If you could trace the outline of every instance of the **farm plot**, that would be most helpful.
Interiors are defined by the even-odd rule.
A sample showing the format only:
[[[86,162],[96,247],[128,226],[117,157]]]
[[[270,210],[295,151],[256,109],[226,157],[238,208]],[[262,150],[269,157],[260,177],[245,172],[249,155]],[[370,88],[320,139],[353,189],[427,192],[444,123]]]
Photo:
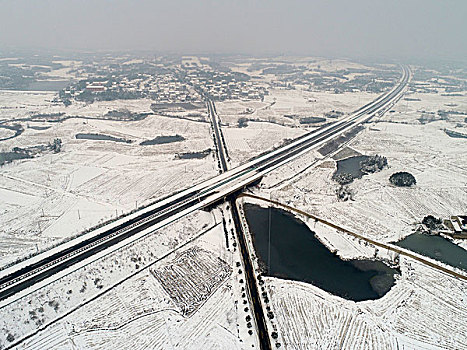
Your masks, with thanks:
[[[187,152],[200,152],[214,147],[209,132],[209,125],[158,116],[149,116],[143,120],[134,121],[82,120],[76,118],[57,123],[49,123],[51,128],[38,130],[27,127],[21,136],[1,142],[1,148],[9,150],[15,147],[28,147],[40,144],[46,144],[56,138],[62,139],[62,147],[59,153],[50,152],[41,154],[31,159],[18,160],[3,166],[0,175],[0,191],[5,196],[0,196],[0,212],[3,218],[0,230],[0,264],[5,264],[36,251],[44,249],[62,240],[73,236],[103,221],[117,216],[215,175],[218,171],[212,155],[201,159],[177,159],[177,154]],[[138,143],[160,135],[184,135],[185,141],[160,145],[142,146]],[[130,143],[75,139],[77,133],[104,134],[133,141]],[[24,238],[25,249],[17,249],[16,243],[9,246],[8,242],[16,242],[18,237]]]
[[[161,266],[151,270],[152,273],[171,297],[184,316],[190,316],[199,309],[199,308],[221,284],[230,274],[232,270],[226,263],[218,257],[214,256],[207,251],[197,247],[193,247],[177,255],[173,260],[168,262]]]
[[[232,161],[233,165],[238,165],[257,155],[258,155],[275,147],[280,146],[285,139],[291,139],[302,135],[307,131],[299,128],[293,128],[262,122],[250,122],[248,126],[244,128],[223,128],[222,131],[226,142],[229,155]]]
[[[217,209],[210,214],[200,211],[149,235],[135,244],[105,258],[94,264],[77,275],[66,277],[11,306],[0,309],[0,313],[9,317],[1,317],[3,333],[0,341],[2,345],[10,343],[5,338],[10,333],[17,340],[26,333],[38,331],[16,348],[25,349],[59,349],[73,347],[92,349],[107,349],[111,348],[126,349],[243,349],[257,347],[256,338],[246,327],[245,317],[249,313],[237,305],[244,290],[239,280],[245,275],[232,273],[234,262],[240,260],[239,252],[226,249],[223,226],[219,224],[209,227],[210,219],[214,214],[218,223],[222,213]],[[185,314],[163,283],[168,284],[169,275],[161,275],[172,265],[176,265],[178,273],[183,270],[183,276],[176,276],[178,283],[184,283],[182,288],[192,288],[198,295],[189,295],[183,301],[195,303],[196,312]],[[76,310],[52,324],[48,323],[75,306]],[[107,291],[108,286],[130,274],[134,275]],[[154,276],[165,277],[162,283]],[[101,291],[105,293],[90,300],[94,296]],[[188,287],[189,282],[197,285]],[[30,311],[35,314],[32,320]]]
[[[271,107],[258,110],[255,116],[261,120],[272,120],[280,122],[284,119],[284,115],[292,116],[292,119],[288,118],[288,123],[297,124],[300,117],[307,117],[318,116],[322,117],[328,112],[335,110],[348,114],[378,97],[378,94],[362,92],[348,92],[341,94],[336,94],[329,92],[317,91],[312,92],[300,90],[286,90],[272,89],[269,95],[265,97],[265,102],[276,102]]]
[[[183,244],[187,243],[196,235],[210,229],[211,221],[211,215],[205,212],[197,211],[161,229],[151,233],[136,241],[112,252],[95,261],[82,263],[78,263],[76,270],[61,277],[17,300],[0,308],[0,338],[0,342],[4,342],[9,332],[17,339],[22,338],[27,334],[36,331],[38,327],[49,323],[110,288],[118,282],[129,276],[137,273]],[[140,312],[137,308],[129,317]],[[96,321],[90,324],[99,325],[98,315]],[[113,301],[119,303],[122,299],[113,299]],[[144,284],[139,290],[144,291]],[[145,305],[141,301],[141,306]],[[112,318],[107,321],[111,322]]]

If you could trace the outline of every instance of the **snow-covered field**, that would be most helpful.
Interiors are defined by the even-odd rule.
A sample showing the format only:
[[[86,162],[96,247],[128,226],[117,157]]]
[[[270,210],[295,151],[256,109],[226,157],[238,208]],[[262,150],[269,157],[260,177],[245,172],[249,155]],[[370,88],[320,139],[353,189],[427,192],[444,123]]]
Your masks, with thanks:
[[[285,115],[295,115],[298,117],[322,117],[325,113],[333,110],[345,113],[349,113],[357,109],[378,97],[378,94],[363,92],[349,92],[337,94],[329,92],[314,92],[299,90],[288,90],[272,89],[269,95],[265,97],[265,102],[276,102],[270,108],[257,111],[258,117],[265,120],[278,118],[279,119]],[[294,123],[297,123],[297,118],[295,118]]]
[[[255,333],[248,334],[245,317],[251,314],[248,302],[243,303],[244,272],[238,272],[239,252],[233,246],[233,239],[230,234],[228,249],[221,216],[225,216],[226,229],[230,232],[232,225],[226,206],[220,207],[210,213],[199,211],[149,235],[129,246],[114,252],[64,277],[1,309],[1,348],[29,334],[33,335],[17,347],[21,349],[72,349],[76,348],[163,349],[235,349],[258,348]]]
[[[432,122],[422,125],[416,120],[420,114],[409,111],[410,115],[402,114],[403,118],[409,119],[414,123],[408,124],[393,123],[399,118],[395,113],[383,116],[383,120],[375,120],[349,144],[350,148],[364,154],[379,154],[387,157],[389,167],[377,173],[365,176],[361,179],[356,179],[350,186],[355,192],[354,201],[341,202],[337,200],[334,190],[339,186],[331,179],[335,169],[334,161],[326,161],[302,174],[298,180],[281,187],[273,191],[273,197],[298,205],[317,215],[339,224],[343,224],[374,238],[386,241],[397,240],[411,233],[415,223],[419,222],[428,214],[443,217],[460,214],[467,212],[467,170],[461,164],[465,154],[465,139],[449,137],[442,129],[455,123],[449,120]],[[416,177],[417,185],[411,188],[401,188],[391,185],[388,180],[390,175],[399,171],[408,171]],[[264,180],[263,187],[268,188],[279,182],[282,173],[286,174],[287,170],[285,166],[268,175]],[[289,167],[298,166],[311,161],[304,156],[291,163]],[[390,116],[392,121],[386,122]]]
[[[308,73],[315,71],[316,75],[320,73],[317,71],[332,72],[347,69],[357,69],[372,70],[372,67],[360,63],[342,59],[330,59],[319,57],[301,57],[291,56],[292,57],[282,56],[276,59],[272,58],[248,58],[244,57],[238,60],[226,60],[225,63],[233,70],[247,74],[256,75],[260,74],[262,69],[256,69],[251,65],[258,64],[266,66],[264,67],[271,66],[280,65],[285,63],[294,66],[306,66]],[[274,77],[274,74],[266,74],[266,76]],[[389,67],[393,65],[386,65]]]
[[[236,166],[241,164],[253,157],[262,153],[266,150],[270,150],[274,147],[280,146],[285,139],[290,139],[295,138],[304,134],[306,130],[278,125],[269,123],[259,122],[249,122],[248,126],[243,128],[229,127],[223,127],[222,129],[232,166]]]
[[[52,102],[58,93],[47,91],[24,91],[0,90],[0,120],[9,120],[21,118],[36,114],[65,113],[65,115],[72,116],[98,117],[104,115],[109,111],[123,109],[127,109],[132,112],[138,113],[143,112],[150,112],[150,105],[154,102],[148,99],[128,100],[104,101],[97,101],[91,104],[87,104],[84,102],[74,101],[71,105],[66,107],[60,102]]]
[[[382,298],[374,301],[354,302],[333,296],[309,284],[265,277],[265,282],[272,304],[282,343],[286,349],[461,349],[467,348],[465,323],[457,321],[467,317],[466,300],[466,283],[452,278],[412,261],[401,258],[401,276],[394,287]]]
[[[259,347],[255,327],[248,323],[253,315],[245,290],[245,277],[227,203],[209,212],[198,211],[74,271],[0,309],[0,349],[29,336],[16,349],[250,349]],[[202,151],[214,147],[208,124],[152,114],[140,121],[119,121],[73,118],[60,122],[21,122],[25,130],[20,136],[0,142],[0,151],[46,144],[59,137],[64,144],[60,153],[45,152],[32,159],[15,161],[0,168],[0,266],[69,238],[92,226],[217,174],[213,153],[204,159],[176,160],[177,153]],[[336,163],[313,150],[267,175],[256,190],[260,195],[286,203],[381,242],[391,242],[409,234],[425,215],[446,216],[467,213],[467,170],[464,165],[467,140],[448,136],[442,129],[466,130],[465,115],[451,115],[446,119],[421,124],[420,115],[444,109],[466,112],[465,98],[430,94],[412,94],[418,101],[401,101],[380,119],[374,119],[348,146],[349,153],[380,154],[388,158],[389,168],[354,181],[350,186],[355,193],[353,201],[338,202],[335,192],[337,185],[331,178]],[[278,331],[278,342],[286,349],[467,349],[467,284],[411,259],[400,256],[401,274],[390,291],[378,300],[355,302],[337,297],[309,284],[273,278],[263,278],[262,291],[267,293],[274,318],[267,320],[270,331]],[[298,124],[301,117],[322,116],[331,109],[349,113],[374,99],[378,95],[358,92],[341,94],[272,89],[263,101],[227,101],[216,104],[231,162],[233,166],[315,128]],[[75,103],[68,107],[53,103],[54,93],[0,91],[0,121],[22,118],[38,113],[55,113],[96,118],[113,110],[126,109],[138,113],[150,112],[150,100]],[[326,226],[307,221],[323,243],[343,258],[372,257],[376,249]],[[396,188],[388,182],[389,175],[398,171],[408,171],[416,177],[417,185],[411,188]],[[347,65],[354,68],[365,67],[340,61],[316,60],[313,65],[321,70],[334,71]],[[75,139],[77,133],[103,134],[132,141],[132,143]],[[141,141],[177,134],[183,136],[185,141],[141,147]],[[240,117],[255,119],[243,128],[236,127]],[[0,138],[11,136],[11,130],[0,129]],[[392,259],[391,253],[379,251],[379,258]],[[67,78],[67,69],[56,74]]]
[[[312,124],[300,124],[299,119],[305,117],[322,117],[324,113],[336,110],[347,114],[357,109],[363,105],[375,99],[379,95],[375,94],[357,92],[353,93],[336,94],[325,92],[313,92],[289,90],[272,90],[270,95],[266,97],[264,102],[254,101],[226,101],[216,103],[217,112],[224,126],[222,130],[233,166],[241,164],[254,156],[281,144],[282,140],[298,137],[324,123]],[[239,118],[246,118],[254,120],[248,122],[248,126],[239,128],[238,123]],[[337,120],[328,117],[328,122]]]
[[[310,155],[303,156],[266,176],[257,194],[286,203],[381,242],[391,242],[410,234],[423,217],[430,214],[439,217],[465,214],[467,210],[467,169],[462,166],[466,151],[466,139],[448,137],[443,128],[452,128],[464,121],[457,114],[444,120],[421,124],[418,120],[423,111],[437,111],[447,104],[457,104],[456,110],[465,112],[465,101],[461,98],[425,94],[420,101],[401,101],[394,108],[395,112],[386,114],[381,120],[375,120],[349,144],[349,148],[368,155],[379,154],[387,157],[389,168],[354,181],[350,186],[355,192],[354,201],[338,202],[335,192],[337,185],[331,178],[335,168],[335,160]],[[288,349],[333,348],[355,349],[466,349],[467,328],[458,321],[467,317],[466,282],[449,276],[413,260],[400,256],[401,275],[392,289],[381,299],[357,303],[333,296],[312,285],[273,278],[264,278],[279,331],[279,341]],[[371,257],[374,250],[333,230],[310,222],[310,228],[316,232],[320,240],[344,258]],[[396,171],[408,171],[415,176],[417,183],[413,188],[399,188],[389,184],[388,177]],[[283,181],[292,176],[290,168],[303,168],[314,162],[318,164],[306,170],[292,181]]]
[[[0,210],[3,225],[0,229],[0,264],[2,265],[51,245],[60,240],[73,236],[85,229],[159,198],[218,174],[212,154],[203,159],[175,159],[178,153],[202,151],[214,147],[207,124],[149,114],[145,119],[137,121],[115,121],[74,118],[59,122],[22,122],[24,131],[20,136],[0,142],[0,151],[8,151],[15,147],[23,148],[47,144],[59,137],[63,143],[61,153],[45,152],[32,159],[18,160],[0,167]],[[14,109],[16,118],[26,116],[32,112],[51,113],[49,93],[15,93],[24,95],[24,99],[17,103],[22,108]],[[91,116],[100,116],[117,106],[123,106],[133,112],[149,112],[149,102],[127,101],[116,101],[113,108],[107,102],[105,108],[99,102],[88,106],[70,115]],[[75,139],[77,133],[103,134],[132,141],[132,143]],[[140,142],[153,139],[161,135],[168,136],[177,134],[183,136],[184,141],[165,144],[141,146]],[[34,125],[47,128],[42,130],[33,129]],[[9,92],[0,95],[7,101]],[[12,99],[10,106],[16,105]]]
[[[299,90],[270,89],[270,94],[265,97],[264,102],[256,101],[237,101],[239,100],[225,101],[216,103],[216,108],[222,122],[231,126],[237,126],[239,118],[246,118],[261,121],[271,122],[283,125],[292,126],[313,127],[313,124],[300,124],[299,119],[305,117],[322,117],[325,113],[333,110],[345,113],[349,113],[355,110],[378,97],[378,94],[363,92],[359,92],[335,94],[330,92],[314,92]],[[331,121],[336,119],[328,119]]]

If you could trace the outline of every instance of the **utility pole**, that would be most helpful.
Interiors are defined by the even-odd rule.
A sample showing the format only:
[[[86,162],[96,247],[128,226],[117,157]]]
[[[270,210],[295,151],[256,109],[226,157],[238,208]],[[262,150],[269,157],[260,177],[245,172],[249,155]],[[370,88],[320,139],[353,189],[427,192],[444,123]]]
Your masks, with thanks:
[[[79,221],[81,219],[79,209],[77,210],[78,216]]]

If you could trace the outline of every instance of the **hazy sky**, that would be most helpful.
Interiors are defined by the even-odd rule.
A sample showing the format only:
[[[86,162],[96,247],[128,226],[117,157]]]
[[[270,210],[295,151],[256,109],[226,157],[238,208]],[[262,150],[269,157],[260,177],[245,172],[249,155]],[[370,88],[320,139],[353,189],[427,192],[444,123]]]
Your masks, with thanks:
[[[0,48],[46,48],[100,50],[153,50],[157,52],[275,54],[289,54],[364,57],[427,58],[452,58],[464,60],[467,56],[467,0],[324,0],[320,1],[308,0],[139,0],[0,0]]]

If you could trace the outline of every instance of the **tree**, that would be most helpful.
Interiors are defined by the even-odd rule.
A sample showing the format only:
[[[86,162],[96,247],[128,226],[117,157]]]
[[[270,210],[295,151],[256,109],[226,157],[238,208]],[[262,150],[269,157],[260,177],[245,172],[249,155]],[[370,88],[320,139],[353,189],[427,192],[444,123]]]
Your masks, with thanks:
[[[333,176],[333,180],[334,180],[341,185],[345,185],[351,183],[353,180],[354,179],[352,174],[348,173],[339,173],[341,174],[336,174]]]
[[[337,190],[336,188],[336,194],[339,200],[343,201],[352,200],[353,200],[353,190],[348,186],[341,185]]]
[[[57,139],[54,139],[52,144],[49,144],[50,149],[53,150],[54,153],[59,153],[61,151],[62,141],[60,138],[55,138]]]
[[[389,179],[390,182],[396,186],[403,187],[409,187],[416,184],[416,180],[414,176],[411,174],[407,172],[399,172],[392,174]]]
[[[427,215],[429,216],[424,217],[422,221],[422,225],[423,223],[429,230],[433,230],[442,229],[443,227],[443,225],[442,220],[431,215]]]
[[[367,174],[377,172],[381,170],[386,166],[387,166],[387,158],[383,156],[377,155],[373,156],[370,156],[360,162],[360,169],[362,172]]]
[[[248,125],[248,118],[242,117],[238,119],[238,127],[240,128],[247,127]]]

